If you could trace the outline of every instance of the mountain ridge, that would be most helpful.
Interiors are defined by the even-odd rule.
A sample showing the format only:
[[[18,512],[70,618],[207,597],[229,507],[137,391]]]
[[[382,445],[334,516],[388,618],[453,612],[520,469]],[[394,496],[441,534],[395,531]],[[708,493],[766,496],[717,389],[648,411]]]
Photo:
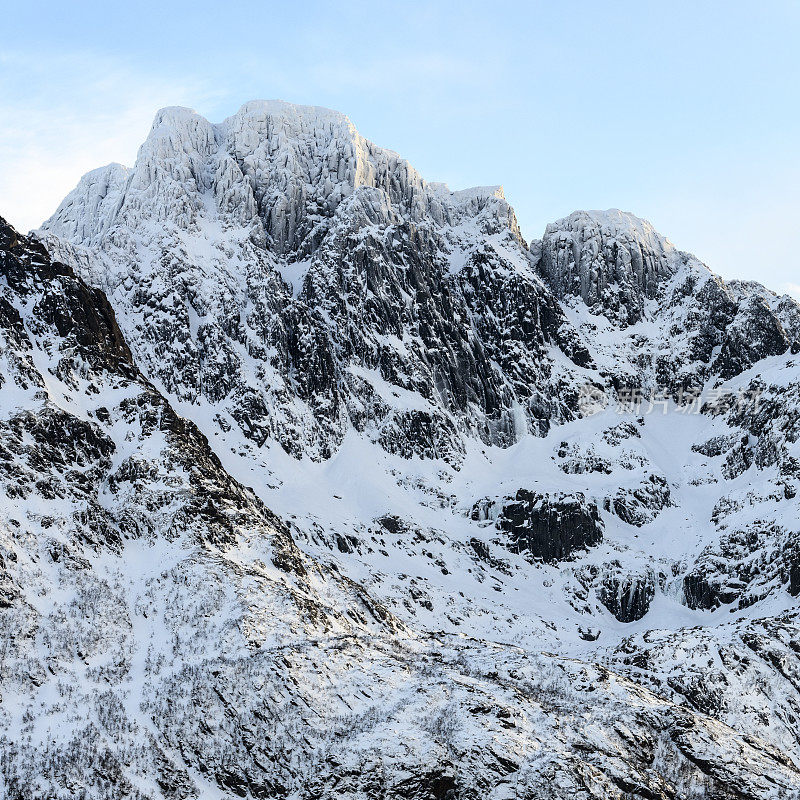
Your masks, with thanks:
[[[177,673],[152,672],[144,708],[156,717],[150,735],[183,776],[170,784],[191,797],[206,777],[223,796],[307,796],[409,796],[435,799],[486,796],[712,798],[793,796],[800,757],[797,596],[800,591],[800,449],[800,305],[754,284],[724,281],[638,218],[620,211],[576,212],[546,227],[542,240],[523,241],[513,210],[495,186],[454,192],[426,182],[400,157],[362,139],[345,116],[256,101],[216,126],[180,108],[160,113],[133,169],[114,166],[88,174],[31,243],[108,301],[139,373],[176,419],[203,438],[214,477],[197,491],[197,518],[166,528],[159,519],[147,527],[146,545],[177,559],[165,530],[190,535],[228,519],[213,512],[219,496],[238,497],[241,526],[268,513],[295,575],[291,591],[257,524],[210,558],[190,553],[178,563],[212,587],[234,586],[244,605],[222,605],[197,588],[219,628],[191,630],[191,614],[173,628]],[[298,640],[286,676],[268,678],[275,631],[265,610],[272,603]],[[146,498],[159,480],[182,481],[181,460],[169,455],[165,469],[151,453],[131,475]],[[285,696],[324,720],[319,729],[291,711],[283,728],[273,715]],[[231,661],[195,660],[197,649],[231,640],[239,650]],[[142,588],[115,583],[116,591],[161,618]],[[111,691],[140,725],[126,673]],[[380,686],[390,700],[364,699],[349,673]],[[125,637],[137,647],[161,647],[145,629]],[[118,506],[149,520],[132,492]],[[322,733],[353,727],[340,746]],[[255,752],[251,729],[275,743]],[[337,660],[329,631],[347,642]],[[274,686],[272,700],[263,700],[254,685]],[[152,774],[155,752],[135,762]],[[198,716],[204,708],[216,722],[206,731]],[[434,700],[433,686],[445,686],[446,704]],[[43,413],[34,405],[25,426]]]
[[[800,768],[767,740],[738,732],[711,716],[686,708],[603,666],[455,635],[416,633],[380,605],[358,584],[293,546],[290,529],[227,473],[193,423],[180,418],[133,364],[108,302],[64,265],[52,262],[40,243],[20,237],[0,219],[0,340],[2,344],[0,486],[10,502],[0,512],[0,640],[6,669],[0,677],[0,786],[14,800],[35,796],[169,800],[208,797],[378,797],[435,800],[528,793],[551,798],[645,796],[671,798],[690,790],[715,798],[779,796],[800,787]],[[754,643],[780,653],[780,638],[753,631]],[[51,483],[40,479],[49,464]],[[587,708],[576,722],[575,705]]]

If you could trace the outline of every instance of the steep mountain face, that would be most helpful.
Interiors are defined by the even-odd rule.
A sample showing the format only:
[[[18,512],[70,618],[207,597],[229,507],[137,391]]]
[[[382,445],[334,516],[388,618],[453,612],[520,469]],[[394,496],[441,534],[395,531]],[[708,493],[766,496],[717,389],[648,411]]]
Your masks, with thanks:
[[[649,223],[618,211],[600,213],[580,211],[557,223],[548,225],[541,243],[540,267],[559,299],[569,296],[580,297],[592,312],[601,313],[624,326],[637,322],[645,315],[644,302],[659,297],[661,284],[678,271],[682,263],[681,256],[669,242],[658,234]]]
[[[0,676],[0,783],[7,798],[56,797],[116,798],[299,797],[477,798],[482,796],[591,797],[674,797],[696,792],[714,798],[759,797],[800,788],[800,772],[791,758],[765,741],[741,734],[707,715],[687,709],[602,666],[446,634],[433,636],[408,628],[354,583],[296,549],[288,528],[251,493],[228,475],[195,425],[181,418],[136,368],[107,299],[62,264],[51,262],[40,243],[20,236],[0,219],[0,319],[2,430],[0,457],[0,609],[3,670]]]
[[[55,719],[75,735],[45,750],[52,793],[77,785],[71,762],[98,771],[85,796],[444,797],[787,797],[800,790],[800,643],[796,598],[800,591],[800,306],[753,283],[725,282],[636,217],[619,211],[579,212],[548,226],[542,239],[527,246],[498,188],[453,191],[424,181],[403,159],[364,140],[340,113],[276,102],[254,102],[218,126],[183,108],[160,111],[133,169],[113,165],[88,174],[31,241],[6,233],[5,263],[12,276],[5,294],[21,321],[8,324],[3,409],[13,407],[2,438],[8,475],[21,475],[14,519],[27,533],[0,584],[11,614],[24,607],[38,635],[8,645],[40,668],[45,682],[12,689],[28,738],[2,774],[22,797]],[[114,795],[94,750],[78,744],[89,728],[133,789]],[[69,542],[76,559],[52,559],[31,509]],[[104,641],[46,657],[63,625]],[[56,701],[58,680],[82,687]]]
[[[364,141],[345,117],[334,112],[279,103],[251,103],[216,127],[185,108],[161,111],[130,173],[115,165],[88,175],[45,225],[49,245],[93,284],[102,287],[119,311],[138,359],[149,376],[176,398],[209,409],[259,447],[273,439],[294,455],[329,458],[349,428],[365,431],[391,451],[457,462],[463,455],[462,432],[505,447],[524,434],[571,415],[570,398],[560,399],[575,364],[585,366],[588,358],[552,296],[533,269],[512,212],[498,187],[457,192],[426,182],[400,157]],[[544,353],[555,343],[568,357],[557,370]],[[406,392],[402,397],[386,396],[385,380]]]
[[[680,403],[702,390],[710,380],[733,378],[762,359],[800,349],[797,303],[787,296],[780,299],[757,284],[737,282],[727,284],[691,255],[680,252],[666,239],[658,235],[649,223],[618,211],[580,212],[548,226],[543,239],[530,247],[542,273],[580,332],[603,378],[610,378],[612,390],[639,388],[647,395],[661,390]]]

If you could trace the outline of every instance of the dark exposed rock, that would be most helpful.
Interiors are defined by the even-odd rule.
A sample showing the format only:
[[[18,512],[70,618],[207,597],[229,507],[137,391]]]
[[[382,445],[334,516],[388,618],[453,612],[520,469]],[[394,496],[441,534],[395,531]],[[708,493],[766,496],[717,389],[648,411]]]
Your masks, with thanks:
[[[732,449],[742,438],[736,434],[726,434],[713,437],[702,443],[691,445],[693,451],[709,457],[717,457],[722,455]]]
[[[81,504],[74,514],[88,543],[119,549],[123,538],[142,535],[141,520],[121,514],[114,518],[97,498],[105,488],[117,495],[138,484],[161,481],[161,469],[185,470],[191,489],[181,513],[186,518],[202,519],[205,541],[219,545],[229,541],[244,509],[260,508],[263,524],[281,531],[276,540],[275,563],[289,569],[301,569],[300,558],[284,526],[255,496],[228,476],[207,440],[193,424],[179,416],[140,374],[123,339],[113,311],[102,292],[89,288],[68,266],[52,262],[40,242],[20,236],[0,218],[0,273],[6,280],[9,291],[22,302],[30,302],[31,311],[26,331],[15,308],[7,303],[0,308],[0,324],[15,346],[8,358],[15,358],[13,373],[18,384],[30,380],[36,385],[44,384],[32,357],[34,334],[48,341],[54,356],[51,368],[66,383],[79,387],[75,375],[90,383],[88,391],[98,394],[101,386],[128,387],[128,396],[121,400],[117,412],[122,422],[145,437],[161,431],[170,443],[172,463],[155,464],[138,458],[125,459],[111,470],[116,447],[109,434],[113,424],[108,408],[101,406],[90,422],[51,403],[43,392],[37,410],[21,412],[0,423],[0,464],[12,469],[14,480],[5,487],[10,496],[26,496],[35,489],[42,497],[80,499]],[[175,500],[169,491],[150,497],[151,511],[170,505]]]
[[[488,545],[478,539],[473,537],[471,538],[469,543],[472,548],[478,557],[485,561],[490,560],[490,551]]]
[[[756,521],[747,525],[723,532],[718,541],[704,548],[684,577],[684,589],[687,605],[692,608],[712,609],[736,601],[740,609],[761,601],[775,586],[782,585],[792,588],[792,574],[800,543],[800,531],[777,524]]]
[[[418,587],[412,585],[409,589],[409,593],[411,597],[416,603],[430,611],[434,610],[433,604],[426,592]]]
[[[108,367],[119,371],[129,378],[136,374],[130,351],[118,326],[114,312],[103,293],[88,286],[76,276],[72,268],[51,260],[43,245],[35,240],[20,236],[0,217],[0,271],[11,290],[25,296],[39,291],[36,313],[43,323],[53,325],[58,335],[72,342],[79,354],[91,364],[99,368]],[[50,285],[58,287],[58,291],[41,291]]]
[[[338,532],[334,532],[334,541],[339,552],[348,554],[354,552],[359,543],[357,538],[351,535],[343,535]]]
[[[613,446],[617,446],[622,442],[631,439],[641,439],[641,434],[636,425],[630,422],[622,422],[603,431],[602,437],[607,443]]]
[[[604,577],[598,593],[600,600],[620,622],[632,622],[643,618],[647,612],[655,594],[655,580],[653,574],[641,575],[634,575],[615,572]]]
[[[683,585],[687,607],[694,609],[714,609],[720,606],[734,602],[738,598],[741,587],[733,587],[721,585],[710,580],[705,575],[694,573],[685,575]]]
[[[21,595],[20,589],[15,583],[12,577],[4,570],[0,569],[0,609],[10,607]]]
[[[790,562],[789,581],[788,591],[792,596],[796,596],[800,595],[800,554],[795,553]]]
[[[407,525],[401,518],[395,515],[386,515],[375,520],[379,525],[390,533],[394,534],[398,534],[407,530]]]
[[[603,526],[596,504],[587,500],[583,494],[541,494],[520,488],[513,502],[505,503],[497,519],[497,525],[506,535],[506,545],[512,552],[529,554],[532,558],[552,563],[568,559],[576,553],[598,544],[602,540]]]
[[[611,511],[626,523],[639,527],[651,521],[665,508],[672,505],[671,492],[666,479],[662,476],[650,474],[641,486],[633,490],[620,489],[614,497],[604,499],[603,507],[607,511]]]
[[[719,354],[711,366],[712,371],[724,379],[732,377],[739,374],[763,358],[782,354],[788,350],[790,345],[785,331],[773,312],[761,297],[752,296],[743,300],[734,319],[726,329],[726,337]]]
[[[567,474],[581,474],[597,472],[610,475],[613,471],[613,466],[609,459],[599,456],[592,449],[584,450],[578,447],[569,447],[563,442],[556,453],[560,461],[559,466],[561,470]]]
[[[484,542],[472,536],[469,542],[469,547],[478,559],[493,569],[505,574],[510,574],[509,564],[506,560],[498,558],[493,555],[489,546]]]
[[[722,475],[727,480],[731,480],[737,477],[750,468],[753,462],[753,453],[748,436],[744,434],[729,451],[722,467]]]

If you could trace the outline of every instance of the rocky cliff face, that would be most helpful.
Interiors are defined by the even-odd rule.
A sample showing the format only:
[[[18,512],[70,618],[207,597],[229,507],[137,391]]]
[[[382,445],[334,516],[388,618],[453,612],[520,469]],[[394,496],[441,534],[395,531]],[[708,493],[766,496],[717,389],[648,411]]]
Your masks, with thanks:
[[[588,502],[582,493],[543,495],[520,488],[513,498],[508,498],[496,509],[496,503],[487,504],[479,503],[473,509],[473,517],[480,520],[482,514],[494,514],[497,526],[506,536],[505,546],[516,553],[525,553],[533,559],[553,563],[557,563],[571,558],[575,552],[584,551],[600,542],[602,538],[603,526],[595,503]]]
[[[12,796],[27,797],[38,773],[45,796],[80,791],[93,797],[655,797],[787,797],[800,790],[800,745],[797,644],[800,363],[800,306],[755,284],[723,281],[637,218],[620,212],[575,212],[527,247],[498,188],[455,191],[425,182],[403,159],[362,139],[345,116],[322,109],[259,101],[217,126],[185,109],[164,109],[131,170],[115,165],[88,174],[32,240],[3,227],[4,302],[0,465],[7,502],[0,576],[0,614],[8,615],[6,650],[15,668],[0,686],[7,735],[1,774]]]
[[[592,312],[603,314],[624,327],[643,319],[645,301],[657,298],[663,283],[677,272],[682,264],[682,257],[669,241],[658,234],[648,222],[616,210],[602,212],[579,211],[556,223],[548,225],[538,249],[541,269],[559,299],[569,296],[580,297]]]
[[[133,348],[150,377],[183,402],[210,407],[257,446],[274,439],[295,456],[330,457],[350,427],[365,431],[392,451],[458,461],[463,448],[456,427],[502,447],[571,413],[568,401],[557,398],[570,367],[554,373],[544,352],[557,342],[573,364],[585,365],[588,359],[556,302],[533,269],[512,212],[498,187],[457,192],[426,182],[401,158],[362,139],[343,114],[279,103],[251,103],[217,127],[184,108],[160,111],[132,171],[113,166],[87,176],[43,227],[51,247],[109,295],[125,322]],[[408,405],[381,391],[386,380],[420,399]]]
[[[322,797],[472,798],[511,791],[556,798],[587,795],[672,797],[699,787],[710,797],[761,797],[765,791],[800,788],[800,773],[791,759],[764,741],[749,738],[701,713],[685,709],[602,667],[444,634],[434,637],[406,626],[356,584],[296,548],[288,527],[227,473],[196,426],[180,417],[137,369],[106,298],[0,220],[0,341],[3,355],[0,544],[0,611],[3,653],[0,780],[8,798],[79,795],[87,798]],[[593,698],[579,723],[573,709],[587,697]],[[592,730],[604,730],[602,743],[595,742]]]

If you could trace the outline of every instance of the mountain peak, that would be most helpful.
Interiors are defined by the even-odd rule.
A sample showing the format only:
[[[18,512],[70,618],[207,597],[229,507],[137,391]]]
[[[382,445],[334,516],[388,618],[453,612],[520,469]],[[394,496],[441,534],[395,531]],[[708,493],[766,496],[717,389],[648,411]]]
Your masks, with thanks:
[[[256,99],[243,104],[232,118],[261,117],[265,116],[331,122],[349,125],[353,124],[344,113],[326,107],[298,104],[278,99],[272,99],[268,100]]]
[[[363,138],[346,115],[326,108],[293,104],[279,100],[255,100],[244,104],[235,114],[216,124],[189,108],[176,106],[159,109],[148,137],[140,149],[135,166],[123,176],[119,168],[102,178],[91,172],[40,228],[74,244],[87,244],[118,224],[124,231],[143,230],[148,240],[161,239],[166,221],[182,231],[237,230],[279,256],[291,254],[302,257],[313,252],[345,200],[359,190],[377,191],[378,195],[347,209],[348,213],[378,214],[385,222],[398,216],[442,225],[490,206],[495,219],[493,226],[509,227],[519,239],[516,222],[499,186],[472,188],[452,193],[444,184],[428,183],[405,159]],[[101,202],[113,188],[113,202]]]
[[[82,176],[77,186],[67,195],[51,218],[44,223],[41,229],[69,242],[86,242],[93,241],[108,229],[115,216],[123,197],[124,188],[131,172],[129,168],[121,164],[113,162],[105,166],[94,169]]]
[[[186,121],[199,120],[208,121],[194,109],[182,106],[167,106],[158,110],[155,115],[152,127],[153,129],[165,124],[185,124]]]
[[[577,211],[547,226],[541,245],[540,268],[545,278],[560,299],[571,295],[581,297],[588,306],[625,324],[635,322],[642,316],[644,300],[655,297],[662,282],[674,274],[682,263],[680,254],[668,239],[660,235],[648,221],[618,209]]]
[[[214,125],[193,109],[179,106],[161,108],[156,114],[147,139],[143,145],[143,149],[146,153],[148,148],[152,148],[154,142],[170,141],[179,149],[185,152],[191,147],[201,150],[208,149],[215,141]],[[163,156],[164,152],[157,150],[164,145],[159,144],[155,146],[159,156]]]

